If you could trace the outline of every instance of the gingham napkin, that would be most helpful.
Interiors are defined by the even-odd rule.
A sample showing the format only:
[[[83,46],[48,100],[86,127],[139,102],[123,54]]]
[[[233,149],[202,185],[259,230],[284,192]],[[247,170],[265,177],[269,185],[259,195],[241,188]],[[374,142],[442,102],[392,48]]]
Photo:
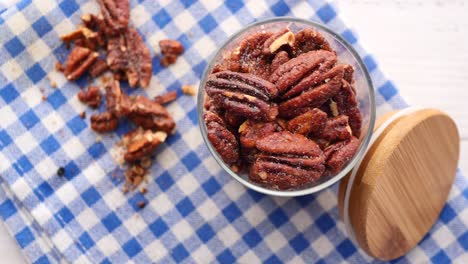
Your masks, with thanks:
[[[207,151],[198,129],[195,97],[182,96],[168,107],[177,121],[178,129],[159,150],[146,195],[135,193],[125,195],[121,192],[122,178],[111,176],[117,168],[109,153],[117,138],[106,135],[99,141],[89,127],[89,120],[82,120],[77,114],[86,108],[77,101],[76,94],[86,81],[68,82],[59,74],[53,74],[54,61],[63,59],[67,52],[58,37],[74,28],[83,12],[98,11],[94,0],[66,0],[58,1],[20,1],[0,14],[0,170],[0,211],[10,231],[31,263],[43,263],[63,261],[89,263],[121,263],[129,261],[140,263],[162,262],[278,263],[283,262],[307,263],[318,262],[336,263],[344,261],[359,263],[375,261],[363,255],[347,237],[343,224],[338,218],[336,186],[314,195],[290,199],[270,197],[248,190],[224,173]],[[360,47],[356,36],[338,17],[336,7],[324,1],[250,1],[246,3],[239,1],[159,1],[132,1],[131,21],[140,31],[153,52],[159,40],[165,38],[179,39],[187,49],[175,66],[165,69],[160,67],[157,58],[153,62],[155,76],[147,93],[153,95],[168,90],[179,90],[182,84],[197,85],[209,58],[225,39],[244,26],[260,18],[289,15],[323,22],[346,38],[359,52],[371,73],[377,92],[378,114],[405,105],[395,86],[381,74],[374,59]],[[401,263],[450,262],[467,262],[468,236],[468,182],[458,173],[448,201],[438,221],[417,248],[397,261]],[[144,199],[149,203],[142,211],[135,207],[135,202]],[[62,165],[66,170],[65,177],[57,177],[56,171]],[[58,89],[50,87],[50,78],[57,82]],[[128,128],[122,127],[116,132],[121,135]],[[46,102],[41,99],[43,93],[47,95]]]

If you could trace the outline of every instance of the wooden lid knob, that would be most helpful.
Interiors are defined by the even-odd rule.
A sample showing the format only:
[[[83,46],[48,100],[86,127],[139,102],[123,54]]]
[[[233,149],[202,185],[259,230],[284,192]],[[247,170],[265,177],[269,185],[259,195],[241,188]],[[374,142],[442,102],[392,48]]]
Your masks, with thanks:
[[[451,118],[442,112],[434,109],[423,109],[397,119],[391,123],[368,150],[357,172],[355,180],[350,192],[349,207],[349,219],[358,243],[369,255],[382,260],[389,260],[397,258],[405,254],[421,240],[437,219],[446,201],[454,179],[456,172],[459,155],[459,135],[455,124]],[[344,194],[349,179],[348,175],[341,181],[339,191],[339,205],[340,215],[343,220]],[[376,124],[377,128],[395,112],[392,112],[380,118]]]

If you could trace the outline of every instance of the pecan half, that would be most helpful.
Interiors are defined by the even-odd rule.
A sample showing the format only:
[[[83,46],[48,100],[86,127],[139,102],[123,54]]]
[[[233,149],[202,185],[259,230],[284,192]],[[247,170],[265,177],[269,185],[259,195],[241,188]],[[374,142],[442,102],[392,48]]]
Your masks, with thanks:
[[[335,103],[336,101],[338,112],[341,114],[348,116],[349,120],[349,126],[351,127],[352,133],[355,137],[359,137],[361,133],[362,119],[362,115],[359,109],[357,100],[355,92],[351,84],[344,80],[343,79],[342,85],[338,93],[334,98]]]
[[[311,72],[317,68],[323,63],[327,61],[336,61],[336,55],[330,52],[321,50],[319,51],[312,51],[301,55],[297,57],[290,60],[283,65],[279,66],[277,70],[271,74],[270,81],[276,85],[280,93],[286,92],[292,85],[296,84],[303,78],[308,76]]]
[[[106,106],[108,111],[117,117],[121,117],[125,116],[129,114],[132,108],[133,103],[127,95],[121,90],[120,85],[118,81],[114,81],[105,87],[106,91]]]
[[[150,53],[143,40],[135,28],[129,27],[120,35],[109,39],[107,47],[107,63],[111,70],[118,72],[124,72],[131,87],[135,87],[137,85],[144,87],[148,87],[152,74],[152,67]]]
[[[175,124],[174,120],[169,113],[164,107],[157,103],[141,95],[136,97],[132,105],[130,113],[129,112],[128,117],[133,123],[146,129],[159,130],[163,131],[171,135],[174,132]]]
[[[217,152],[225,162],[229,164],[233,164],[237,162],[239,158],[239,148],[237,140],[235,136],[227,129],[225,124],[223,120],[217,115],[213,112],[207,110],[204,114],[204,118],[207,128],[207,135],[208,139]]]
[[[289,29],[285,28],[285,29],[279,31],[279,32],[275,33],[266,40],[263,45],[263,54],[267,55],[272,54],[278,51],[283,45],[287,45],[291,47],[294,45],[295,39],[295,35]]]
[[[287,126],[288,130],[294,133],[298,133],[304,135],[306,135],[320,131],[326,126],[327,120],[327,114],[319,109],[315,108],[311,110],[292,119],[287,122]]]
[[[251,74],[239,73],[228,71],[224,71],[209,75],[206,85],[206,93],[212,98],[214,103],[219,107],[236,113],[247,118],[258,120],[274,120],[277,115],[277,105],[269,101],[277,96],[277,89],[274,85],[258,77]]]
[[[251,167],[249,176],[252,181],[265,184],[273,188],[282,189],[288,189],[293,188],[316,181],[322,174],[325,168],[324,163],[324,157],[322,152],[318,145],[313,141],[301,135],[285,131],[273,133],[257,141],[256,144],[257,149],[261,152]]]
[[[320,137],[329,141],[344,140],[351,138],[352,134],[351,128],[350,127],[348,123],[348,116],[343,115],[339,115],[339,116],[331,118],[327,120],[324,127],[322,131],[320,131]]]
[[[102,97],[98,87],[94,86],[89,86],[87,90],[85,91],[80,91],[77,96],[79,100],[83,103],[84,103],[93,108],[96,108],[100,105]]]
[[[286,118],[293,117],[306,112],[312,108],[319,107],[338,93],[341,85],[342,73],[341,76],[336,76],[328,82],[321,85],[305,92],[280,104],[279,107],[279,115]]]
[[[125,161],[129,162],[133,162],[142,158],[148,156],[153,153],[158,146],[166,140],[167,134],[161,131],[154,132],[150,130],[145,130],[140,127],[128,133],[123,137],[122,142],[126,149],[124,156]]]
[[[127,27],[129,22],[130,16],[130,7],[129,0],[98,0],[101,8],[101,12],[104,18],[106,25],[113,30],[110,32],[114,35],[124,31]]]
[[[98,58],[98,53],[91,50],[87,48],[76,46],[71,52],[68,57],[65,63],[65,67],[64,72],[65,75],[68,80],[75,80],[85,73],[85,72],[94,62]]]
[[[238,130],[239,134],[239,139],[241,147],[241,152],[246,160],[249,162],[253,162],[255,159],[255,154],[258,152],[256,148],[256,142],[260,139],[275,132],[281,131],[283,129],[275,122],[269,122],[265,123],[261,122],[256,122],[251,120],[247,120],[240,126]]]
[[[111,113],[109,112],[103,112],[105,113],[101,113],[93,115],[92,115],[90,119],[91,121],[91,128],[97,132],[102,133],[112,131],[116,129],[118,125],[118,118]]]
[[[266,40],[274,34],[270,32],[257,32],[250,35],[241,41],[240,42],[238,47],[225,57],[222,63],[217,65],[213,71],[216,72],[226,70],[253,74],[266,79],[270,74],[270,68],[269,55],[263,54],[263,45]]]
[[[109,69],[109,68],[106,61],[105,60],[101,58],[97,58],[97,60],[92,64],[88,70],[89,74],[93,77],[97,77]]]
[[[293,48],[293,53],[295,57],[313,50],[322,50],[333,51],[333,50],[327,40],[320,33],[312,29],[308,28],[300,31],[295,35],[295,40]]]
[[[324,154],[326,158],[326,164],[328,173],[333,175],[341,171],[343,167],[355,154],[359,146],[359,141],[356,137],[352,137],[346,141],[341,141],[329,146],[324,150]]]

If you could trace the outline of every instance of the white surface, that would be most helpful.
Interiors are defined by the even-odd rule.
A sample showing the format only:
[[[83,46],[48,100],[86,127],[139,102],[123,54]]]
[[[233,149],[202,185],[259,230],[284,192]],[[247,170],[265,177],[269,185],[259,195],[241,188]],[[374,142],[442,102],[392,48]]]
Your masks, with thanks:
[[[461,0],[403,0],[399,1],[379,0],[343,0],[338,1],[342,15],[359,35],[360,40],[366,49],[372,52],[388,77],[394,81],[410,104],[435,107],[445,110],[454,117],[458,125],[462,137],[460,166],[464,174],[468,176],[468,26],[468,4]],[[2,223],[0,226],[0,250],[1,262],[15,264],[26,263],[16,244],[6,231]]]

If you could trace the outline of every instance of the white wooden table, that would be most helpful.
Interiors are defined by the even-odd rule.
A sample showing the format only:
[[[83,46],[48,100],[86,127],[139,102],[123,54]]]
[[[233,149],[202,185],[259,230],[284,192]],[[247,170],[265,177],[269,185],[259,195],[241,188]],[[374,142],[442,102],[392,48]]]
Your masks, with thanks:
[[[442,109],[449,113],[456,121],[460,130],[462,151],[459,165],[464,173],[468,176],[468,18],[468,2],[461,0],[403,0],[399,1],[381,0],[338,0],[342,17],[359,33],[359,37],[366,49],[372,52],[389,78],[395,82],[406,99],[411,104],[434,107]],[[26,263],[16,244],[0,223],[0,254],[3,263]]]

